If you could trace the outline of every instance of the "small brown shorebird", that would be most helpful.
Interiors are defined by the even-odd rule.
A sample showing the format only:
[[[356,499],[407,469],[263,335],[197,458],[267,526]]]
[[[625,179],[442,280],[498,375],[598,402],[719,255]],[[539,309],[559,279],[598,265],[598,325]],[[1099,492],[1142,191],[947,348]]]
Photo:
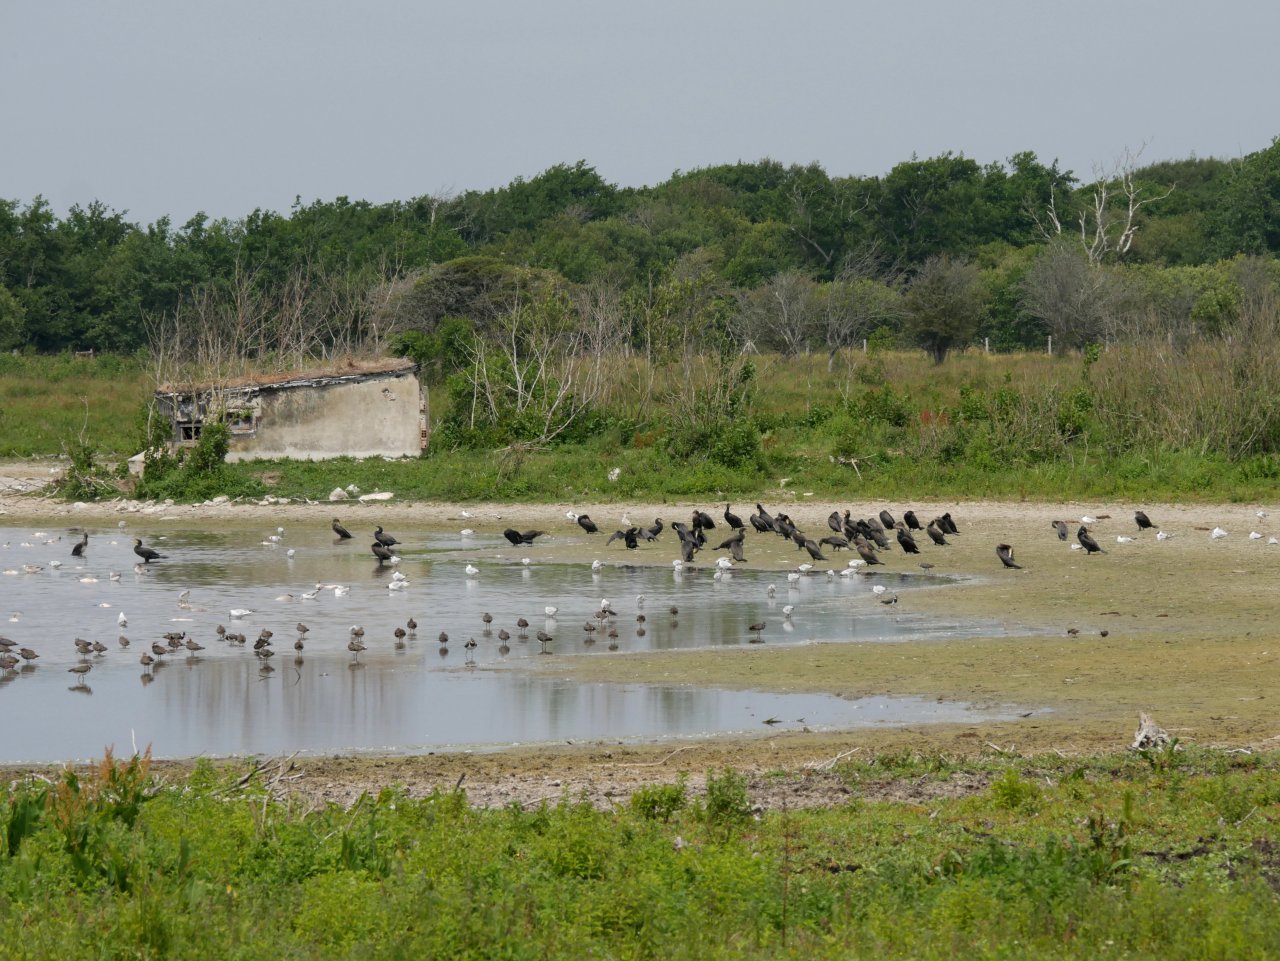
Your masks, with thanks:
[[[449,638],[448,634],[442,630],[438,636],[438,640],[441,645],[447,645]]]
[[[498,632],[498,639],[504,644],[509,640],[511,636],[509,632],[504,629],[500,629]]]
[[[554,638],[545,631],[540,630],[536,633],[536,637],[542,646],[541,654],[548,654],[552,653],[548,650],[548,646]]]
[[[412,634],[416,633],[418,625],[417,621],[411,617],[406,623],[406,627],[409,633]]]
[[[140,658],[140,662],[143,667],[149,669],[155,663],[155,659],[151,654],[144,652]]]
[[[68,672],[77,675],[77,684],[83,684],[85,680],[85,675],[91,670],[93,666],[92,662],[85,661],[77,664],[68,669]]]
[[[354,637],[348,642],[347,647],[353,654],[353,659],[358,659],[359,653],[366,650],[366,646],[356,638]]]
[[[30,648],[24,647],[19,648],[19,655],[28,662],[30,662],[38,658],[40,655]]]
[[[527,628],[529,627],[529,623],[523,616],[517,619],[516,624],[520,632],[519,637],[527,637]]]
[[[482,615],[482,620],[485,626],[484,629],[487,633],[491,630],[490,626],[493,620],[492,614],[488,612],[484,612]]]

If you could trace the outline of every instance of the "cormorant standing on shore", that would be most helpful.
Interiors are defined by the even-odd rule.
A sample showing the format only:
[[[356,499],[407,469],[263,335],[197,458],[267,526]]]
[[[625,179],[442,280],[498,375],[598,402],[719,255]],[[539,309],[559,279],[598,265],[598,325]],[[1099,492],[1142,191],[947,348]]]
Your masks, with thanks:
[[[1013,548],[1011,545],[1002,543],[996,546],[996,553],[1005,568],[1016,569],[1021,569],[1021,566],[1014,561]]]
[[[739,516],[731,512],[730,504],[726,503],[723,517],[730,528],[734,530],[741,530],[745,529],[745,525]]]
[[[351,539],[352,535],[342,524],[339,518],[334,517],[331,527],[334,533],[339,539]]]
[[[1088,531],[1087,527],[1081,526],[1078,530],[1077,535],[1078,541],[1085,550],[1087,554],[1097,553],[1106,553],[1098,544]]]

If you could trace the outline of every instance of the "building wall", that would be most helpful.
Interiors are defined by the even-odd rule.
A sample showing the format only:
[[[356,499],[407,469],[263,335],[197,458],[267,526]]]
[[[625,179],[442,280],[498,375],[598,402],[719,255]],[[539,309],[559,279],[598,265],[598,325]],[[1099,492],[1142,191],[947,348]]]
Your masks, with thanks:
[[[420,390],[417,378],[411,371],[399,375],[326,385],[295,385],[278,388],[263,388],[257,392],[252,430],[232,430],[228,461],[276,458],[305,459],[326,459],[341,456],[417,456],[421,453]]]

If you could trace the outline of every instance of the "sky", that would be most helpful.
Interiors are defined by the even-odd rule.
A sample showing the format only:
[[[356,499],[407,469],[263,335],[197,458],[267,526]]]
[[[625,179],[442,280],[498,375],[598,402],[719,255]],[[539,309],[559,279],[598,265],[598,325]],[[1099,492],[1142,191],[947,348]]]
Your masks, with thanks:
[[[832,175],[879,175],[905,160],[954,152],[987,164],[1028,149],[1085,179],[1141,148],[1141,163],[1194,156],[1232,158],[1267,147],[1278,134],[1280,5],[1269,0],[957,0],[770,2],[759,0],[480,0],[448,3],[423,0],[0,0],[0,198],[26,203],[41,194],[59,214],[97,199],[139,224],[167,216],[178,226],[198,212],[229,218],[344,196],[376,203],[496,187],[560,164],[586,160],[608,181],[625,187],[658,184],[679,170],[768,157],[788,164],[818,162]]]

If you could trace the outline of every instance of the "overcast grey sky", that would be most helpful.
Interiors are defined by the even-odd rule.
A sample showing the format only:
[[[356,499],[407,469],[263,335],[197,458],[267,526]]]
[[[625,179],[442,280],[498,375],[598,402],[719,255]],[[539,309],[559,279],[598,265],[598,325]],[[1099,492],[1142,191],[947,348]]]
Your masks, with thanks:
[[[1234,157],[1265,147],[1280,131],[1277,103],[1280,5],[1272,0],[1075,0],[929,0],[861,2],[477,0],[461,3],[401,0],[0,0],[0,197],[26,202],[42,193],[59,212],[97,198],[141,223],[168,213],[178,225],[198,210],[229,217],[342,195],[377,202],[501,185],[559,163],[584,159],[621,186],[658,183],[679,169],[770,157],[786,163],[820,162],[832,175],[882,174],[900,161],[952,151],[989,163],[1028,149],[1081,175],[1146,142],[1143,161],[1191,156]]]

